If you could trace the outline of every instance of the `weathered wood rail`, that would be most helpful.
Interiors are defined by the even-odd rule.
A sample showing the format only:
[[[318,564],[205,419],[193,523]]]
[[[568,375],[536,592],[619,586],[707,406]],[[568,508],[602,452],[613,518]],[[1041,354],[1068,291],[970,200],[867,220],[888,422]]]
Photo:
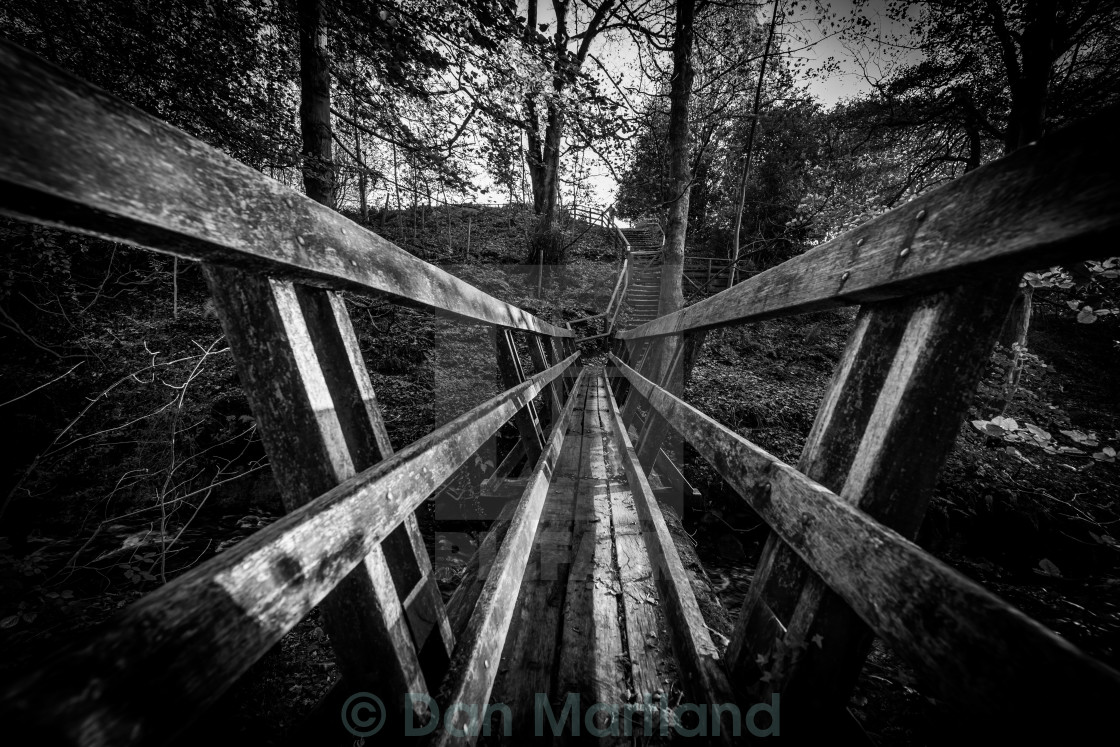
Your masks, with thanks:
[[[999,732],[1058,735],[1063,729],[1038,714],[1072,714],[1062,724],[1086,734],[1109,723],[1109,703],[1120,702],[1120,676],[913,545],[939,470],[951,446],[1023,270],[1115,254],[1120,230],[1120,147],[1107,139],[1120,123],[1116,109],[1068,128],[925,195],[825,244],[674,313],[618,333],[612,373],[615,394],[641,425],[638,454],[651,454],[671,430],[687,441],[770,526],[771,533],[723,662],[734,683],[759,700],[781,692],[784,733],[807,738],[824,736],[838,722],[875,635],[915,668],[934,694],[963,713],[962,730],[984,725]],[[861,305],[853,332],[826,393],[797,468],[790,467],[682,401],[669,383],[679,374],[681,344],[673,364],[652,370],[651,346],[677,337],[696,345],[711,328],[853,304]]]
[[[279,521],[141,599],[83,641],[3,689],[0,707],[8,731],[59,744],[160,744],[177,738],[314,607],[320,606],[347,692],[368,691],[390,705],[377,715],[386,736],[434,715],[428,705],[504,706],[518,743],[531,733],[536,698],[543,695],[558,715],[569,693],[590,703],[646,705],[665,723],[668,690],[713,712],[708,736],[727,743],[740,725],[730,706],[782,708],[780,734],[810,740],[845,722],[844,707],[873,636],[879,636],[920,673],[936,695],[999,731],[1102,734],[1120,697],[1119,675],[911,543],[1021,270],[1113,252],[1120,233],[1120,152],[1117,112],[1081,123],[677,313],[614,334],[616,349],[608,369],[580,369],[572,332],[489,296],[340,216],[18,48],[0,42],[0,213],[201,261],[289,513]],[[797,468],[785,464],[680,399],[676,374],[688,345],[710,328],[846,304],[862,306]],[[492,327],[503,392],[397,452],[391,446],[340,290],[383,294],[402,302]],[[719,611],[672,511],[663,509],[649,475],[680,472],[661,448],[669,431],[686,440],[769,525],[772,534],[726,650],[712,639]],[[450,603],[441,600],[414,511],[510,419],[521,440],[493,480],[526,463],[517,495],[498,518]],[[433,722],[427,742],[472,744],[489,719],[460,708]],[[636,715],[583,710],[565,728],[610,729]],[[614,295],[626,286],[624,265]]]

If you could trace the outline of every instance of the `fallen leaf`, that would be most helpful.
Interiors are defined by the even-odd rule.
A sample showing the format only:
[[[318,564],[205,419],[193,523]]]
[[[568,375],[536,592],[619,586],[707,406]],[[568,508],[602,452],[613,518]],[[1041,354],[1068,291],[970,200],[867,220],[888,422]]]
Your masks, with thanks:
[[[1053,562],[1046,558],[1044,558],[1039,561],[1039,567],[1036,572],[1046,576],[1057,577],[1061,577],[1061,573],[1058,567]]]

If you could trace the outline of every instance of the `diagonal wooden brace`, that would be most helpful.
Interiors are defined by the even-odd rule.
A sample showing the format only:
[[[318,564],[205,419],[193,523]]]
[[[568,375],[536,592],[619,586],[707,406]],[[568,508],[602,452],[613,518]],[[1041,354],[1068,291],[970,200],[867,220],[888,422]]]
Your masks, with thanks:
[[[393,453],[343,300],[334,293],[215,266],[204,267],[219,316],[236,359],[242,384],[259,425],[286,508],[291,511]],[[401,692],[427,692],[427,681],[439,681],[455,643],[415,517],[410,515],[323,603],[325,625],[346,680],[395,696]]]

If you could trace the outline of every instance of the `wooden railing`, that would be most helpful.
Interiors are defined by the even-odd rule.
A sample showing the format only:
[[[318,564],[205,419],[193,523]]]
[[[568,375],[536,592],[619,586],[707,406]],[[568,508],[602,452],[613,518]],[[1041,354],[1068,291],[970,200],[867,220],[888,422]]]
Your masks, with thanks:
[[[570,320],[569,324],[586,323],[602,318],[608,319],[604,332],[578,338],[577,343],[611,336],[614,332],[617,319],[622,307],[630,281],[631,265],[631,252],[629,243],[626,237],[614,216],[613,205],[602,214],[609,227],[612,231],[612,235],[618,243],[619,253],[622,261],[614,288],[604,311],[598,314]]]
[[[684,293],[686,302],[698,299],[717,292],[727,287],[730,281],[732,268],[735,270],[734,283],[758,273],[752,270],[744,271],[741,267],[750,259],[745,257],[735,262],[724,258],[685,256],[683,266],[683,279],[685,286]]]
[[[568,420],[576,406],[574,334],[478,290],[177,130],[12,46],[0,43],[0,212],[201,261],[287,509],[287,516],[136,602],[103,629],[4,690],[0,706],[9,733],[69,744],[155,744],[173,740],[317,605],[349,689],[385,694],[432,693],[437,703],[485,703],[490,695]],[[626,473],[657,541],[646,542],[664,582],[683,591],[689,583],[642,471],[658,461],[669,429],[683,437],[772,529],[727,652],[702,636],[684,644],[690,659],[681,667],[694,691],[747,701],[782,693],[782,734],[823,728],[844,705],[875,634],[964,712],[1006,716],[1008,727],[1105,734],[1120,693],[1120,676],[911,543],[1022,270],[1112,253],[1120,233],[1120,146],[1112,136],[1120,122],[1116,111],[1061,132],[897,209],[854,231],[683,310],[614,334],[613,383],[623,409],[610,402],[610,427],[627,451]],[[863,305],[796,469],[683,402],[672,381],[687,348],[710,328],[848,304]],[[491,326],[505,391],[399,451],[392,449],[340,290],[384,294],[408,304]],[[532,468],[519,504],[485,543],[495,558],[444,607],[414,515],[420,505],[511,418]],[[697,607],[670,593],[667,614],[679,633],[705,629]],[[430,740],[440,744],[473,742],[443,727]],[[645,410],[640,440],[631,446],[628,422]],[[536,370],[528,373],[520,360],[519,335]],[[625,263],[613,296],[626,286]]]
[[[609,229],[611,216],[613,215],[613,205],[605,208],[590,204],[579,204],[564,208],[570,220],[578,220],[596,226]]]
[[[1120,112],[1114,109],[965,175],[825,244],[697,303],[616,335],[619,343],[612,358],[614,388],[628,413],[646,412],[638,449],[645,467],[671,430],[692,446],[769,526],[771,531],[724,662],[736,685],[762,701],[770,693],[782,693],[783,725],[807,734],[830,723],[847,701],[875,635],[915,669],[934,694],[965,713],[997,719],[1009,729],[1061,732],[1055,721],[1083,730],[1108,727],[1120,695],[1120,676],[913,544],[940,468],[950,448],[1024,270],[1115,254],[1120,231],[1120,149],[1113,135],[1120,126]],[[707,329],[852,304],[862,305],[856,323],[826,393],[796,469],[684,402],[671,384],[687,344],[699,345]],[[660,344],[669,363],[653,368],[651,346]]]
[[[2,707],[8,730],[52,742],[123,745],[167,742],[192,722],[317,605],[350,690],[368,690],[399,702],[401,693],[474,692],[494,679],[493,643],[503,639],[534,534],[558,438],[572,409],[573,333],[472,287],[320,205],[12,45],[0,43],[0,211],[17,218],[125,242],[201,262],[287,509],[286,517],[139,600],[105,629],[5,690]],[[509,389],[394,454],[343,298],[338,290],[384,294],[408,304],[493,327],[501,375]],[[512,417],[527,447],[536,444],[534,477],[494,564],[453,626],[441,598],[413,512]],[[538,371],[524,373],[515,335],[524,338]],[[546,394],[552,421],[546,424],[533,399]]]

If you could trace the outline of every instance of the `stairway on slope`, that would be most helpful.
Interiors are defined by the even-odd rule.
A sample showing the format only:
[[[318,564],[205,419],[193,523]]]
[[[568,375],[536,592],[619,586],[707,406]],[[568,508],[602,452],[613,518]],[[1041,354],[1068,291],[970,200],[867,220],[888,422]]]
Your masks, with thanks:
[[[622,229],[630,248],[630,280],[627,288],[622,327],[631,328],[655,319],[657,314],[661,278],[661,264],[660,251],[664,242],[660,227],[656,224],[644,224]]]

